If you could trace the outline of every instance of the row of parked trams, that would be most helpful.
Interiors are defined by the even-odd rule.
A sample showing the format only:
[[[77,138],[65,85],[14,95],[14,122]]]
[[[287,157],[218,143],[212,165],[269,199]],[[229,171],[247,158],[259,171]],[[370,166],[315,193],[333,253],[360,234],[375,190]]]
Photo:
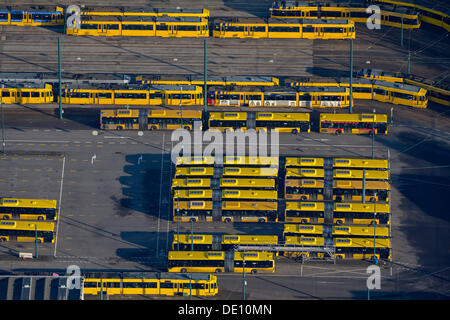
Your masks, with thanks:
[[[409,29],[419,28],[424,22],[450,31],[448,8],[439,9],[426,7],[420,4],[394,0],[373,0],[371,1],[352,1],[336,3],[322,3],[291,1],[275,1],[265,18],[245,18],[211,17],[208,9],[166,9],[152,8],[142,9],[118,7],[80,7],[78,25],[66,27],[64,32],[73,35],[112,36],[211,37],[264,38],[348,39],[356,37],[354,23],[366,23],[374,11],[367,11],[367,7],[373,3],[380,7],[380,24],[386,26]],[[0,8],[0,24],[7,25],[55,26],[64,26],[74,12],[64,7],[33,6],[28,8],[10,7]]]
[[[208,106],[247,107],[292,107],[315,108],[347,108],[350,103],[350,79],[333,80],[329,79],[285,79],[280,86],[280,79],[272,77],[236,76],[218,79],[217,77],[207,81],[208,90],[206,100]],[[156,79],[148,80],[144,77],[135,77],[134,83],[112,84],[82,84],[64,83],[61,89],[61,102],[65,104],[89,105],[192,106],[204,105],[203,80],[193,80],[191,76],[160,76]],[[423,79],[398,73],[392,73],[371,69],[361,69],[351,84],[352,99],[366,99],[419,108],[426,108],[429,100],[444,106],[450,106],[450,91],[445,82],[433,83]],[[51,79],[42,83],[33,83],[33,79],[9,79],[5,84],[1,94],[2,102],[8,104],[47,104],[59,101],[58,85]]]

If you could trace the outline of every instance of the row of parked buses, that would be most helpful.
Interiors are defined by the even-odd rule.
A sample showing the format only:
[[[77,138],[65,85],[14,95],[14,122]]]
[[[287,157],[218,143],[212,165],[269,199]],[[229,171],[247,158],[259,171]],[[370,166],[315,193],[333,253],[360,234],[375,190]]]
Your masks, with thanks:
[[[232,222],[239,216],[240,221],[277,222],[282,215],[284,221],[304,223],[365,224],[389,224],[389,173],[387,160],[365,159],[286,157],[284,170],[279,174],[278,165],[266,166],[245,159],[248,157],[238,157],[241,162],[231,161],[237,157],[227,157],[221,166],[216,165],[214,157],[199,157],[196,162],[190,161],[177,163],[171,189],[173,198],[174,220],[187,221],[215,221]],[[282,182],[284,182],[284,198],[287,199],[285,209],[280,208],[277,203],[281,190]],[[375,210],[380,214],[373,216]]]
[[[350,93],[348,80],[344,79],[338,82],[325,80],[310,82],[287,81],[285,86],[261,86],[257,85],[249,86],[232,86],[210,85],[208,89],[207,102],[208,106],[251,107],[290,107],[323,108],[331,107],[340,108],[349,107]],[[176,84],[169,85],[157,84],[100,84],[96,85],[82,84],[64,84],[61,91],[61,102],[65,104],[116,105],[160,105],[175,106],[184,105],[199,106],[204,104],[203,89],[200,85]],[[354,79],[352,86],[352,95],[354,99],[372,99],[378,101],[420,108],[426,108],[428,103],[427,89],[408,84],[367,79]],[[50,84],[18,83],[11,82],[6,84],[1,94],[2,102],[7,104],[20,103],[50,103],[59,101],[59,94],[55,86]]]
[[[104,130],[173,130],[182,128],[187,130],[200,129],[215,129],[221,131],[246,131],[250,129],[267,131],[274,130],[296,134],[310,132],[312,124],[309,113],[303,112],[213,112],[209,111],[205,115],[202,111],[194,110],[160,110],[138,109],[101,109],[100,114],[100,128]],[[318,132],[340,134],[344,133],[359,134],[388,134],[387,114],[345,114],[321,113],[317,126]]]
[[[358,23],[366,23],[373,14],[372,10],[367,10],[367,6],[364,2],[358,3],[332,3],[328,2],[324,3],[297,1],[288,0],[286,1],[275,1],[270,9],[270,16],[274,18],[293,18],[338,19],[348,19]],[[421,24],[418,12],[416,10],[408,8],[397,8],[391,5],[385,5],[380,7],[380,21],[381,25],[409,29],[413,29],[420,28]]]
[[[379,159],[349,159],[337,158],[331,159],[307,157],[287,157],[285,163],[285,168],[284,195],[286,200],[307,201],[314,201],[356,202],[389,203],[390,180],[387,160]],[[314,207],[314,211],[322,212],[320,218],[324,218],[323,213],[323,204],[317,206],[308,204],[303,206],[292,202],[292,211],[307,211],[308,207]],[[299,219],[297,222],[307,222],[308,220]],[[346,221],[333,222],[336,223],[342,223]],[[328,207],[329,211],[332,212],[332,208]]]
[[[55,239],[55,220],[57,220],[57,200],[32,199],[0,198],[0,242],[14,241],[23,242],[49,242],[53,243]]]
[[[215,158],[196,161],[189,157],[178,157],[171,187],[173,203],[173,221],[217,221],[230,222],[234,221],[253,222],[259,222],[276,221],[278,206],[277,199],[278,157],[228,157],[221,157],[222,167],[216,167]]]
[[[293,258],[304,257],[313,257],[324,258],[327,247],[334,250],[334,259],[373,259],[375,253],[376,258],[390,260],[390,243],[388,227],[353,226],[328,226],[315,224],[285,224],[282,237],[275,235],[233,235],[203,234],[174,234],[172,249],[169,253],[168,262],[168,272],[242,272],[251,273],[275,271],[275,256],[282,255]],[[236,251],[240,246],[251,248],[256,251]],[[317,250],[306,250],[312,248]]]

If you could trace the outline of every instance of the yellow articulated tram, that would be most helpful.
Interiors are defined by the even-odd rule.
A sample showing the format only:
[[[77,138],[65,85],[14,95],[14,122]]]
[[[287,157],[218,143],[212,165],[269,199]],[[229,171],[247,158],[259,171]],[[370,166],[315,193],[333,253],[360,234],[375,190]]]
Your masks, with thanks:
[[[444,6],[434,5],[430,8],[430,1],[428,4],[417,1],[413,1],[409,2],[401,0],[369,0],[368,2],[374,3],[391,4],[400,7],[412,8],[418,12],[420,16],[420,21],[445,29],[448,33],[450,30],[450,17],[448,11],[448,6]]]
[[[368,79],[386,81],[391,82],[402,83],[423,89],[427,92],[427,96],[428,100],[446,106],[450,106],[450,89],[447,81],[443,81],[446,79],[436,80],[429,80],[422,77],[400,73],[385,72],[381,70],[377,69],[362,69],[358,71],[357,76],[362,79]]]
[[[262,76],[233,76],[225,77],[210,75],[207,76],[207,85],[210,86],[279,86],[279,79],[274,77]],[[175,75],[155,75],[151,76],[143,75],[136,77],[136,82],[140,84],[161,85],[195,85],[204,86],[204,76],[200,75],[187,75],[183,76]]]
[[[197,296],[214,296],[218,294],[217,276],[208,274],[191,274],[193,275],[170,273],[120,273],[119,274],[111,273],[91,274],[84,276],[83,283],[83,293],[87,295],[97,295],[101,294],[112,295],[156,295],[171,296],[180,295],[184,296],[188,295]]]
[[[58,6],[54,7],[46,6],[31,6],[27,8],[15,6],[13,7],[0,7],[0,25],[29,26],[58,26],[64,24],[64,15],[63,8]]]
[[[202,93],[202,88],[197,86],[161,86],[129,85],[125,86],[119,85],[101,86],[95,87],[87,85],[67,85],[62,91],[62,103],[69,104],[83,104],[106,105],[170,105],[174,106],[185,105],[199,105],[203,104]]]
[[[394,82],[403,83],[404,81],[404,76],[402,73],[386,72],[379,69],[362,69],[357,72],[357,77],[362,78],[374,80],[378,80],[390,82]]]
[[[81,10],[81,15],[106,16],[137,16],[166,17],[199,17],[208,18],[210,15],[210,11],[206,9],[197,9],[175,8],[128,8],[120,7],[122,8],[114,7],[82,7]]]
[[[100,128],[104,130],[163,130],[161,129],[172,130],[183,128],[189,130],[194,130],[194,121],[198,121],[199,126],[197,127],[201,128],[202,112],[193,110],[159,110],[137,109],[102,109],[100,113]]]
[[[347,19],[359,23],[366,23],[368,19],[373,13],[372,11],[366,12],[368,6],[336,3],[321,3],[319,4],[310,2],[288,1],[275,1],[270,9],[270,16],[273,18],[280,18],[325,19],[331,20],[336,19]],[[414,10],[406,8],[396,8],[393,6],[382,6],[380,12],[380,22],[382,25],[408,29],[415,29],[420,27],[420,21],[418,13]]]
[[[170,17],[164,16],[160,17],[144,16],[128,16],[90,15],[82,15],[80,27],[66,28],[66,34],[70,35],[85,36],[136,36],[159,37],[209,37],[208,21],[206,18],[198,17],[190,17],[186,16],[182,17]]]
[[[168,258],[168,272],[179,272],[183,273],[190,272],[214,272],[218,273],[222,272],[269,273],[275,272],[275,266],[274,253],[266,252],[236,252],[214,251],[169,251]]]
[[[0,242],[12,241],[23,242],[32,242],[36,241],[40,243],[47,242],[54,243],[55,239],[55,222],[41,221],[17,220],[0,220]]]
[[[243,87],[235,87],[223,92],[221,88],[216,88],[222,91],[212,89],[208,93],[208,105],[215,106],[224,106],[275,107],[349,107],[349,89],[338,87],[278,87],[274,88],[270,87],[266,88],[262,87],[258,88],[254,87],[247,88]]]
[[[35,199],[27,199],[5,198],[0,198],[0,219],[5,220],[13,219],[30,220],[57,220],[57,200]]]
[[[5,88],[0,88],[0,96],[2,103],[7,104],[41,104],[52,103],[54,99],[53,94],[53,90],[52,85],[48,84],[20,83],[9,83],[5,85]]]
[[[448,82],[441,82],[441,80],[430,80],[411,75],[407,75],[409,76],[405,76],[404,81],[407,84],[423,88],[423,89],[428,91],[428,100],[447,107],[450,107],[450,86]]]
[[[377,101],[420,108],[426,108],[428,103],[427,90],[418,86],[400,83],[378,80],[374,80],[363,78],[358,78],[353,80],[352,85],[352,97],[355,99],[372,99]],[[304,88],[312,88],[321,85],[325,89],[331,89],[344,88],[348,90],[350,86],[348,78],[341,78],[338,82],[330,80],[324,81],[326,80],[315,80],[314,82],[298,81],[287,82],[288,86]]]
[[[323,114],[320,114],[320,133],[330,133],[339,134],[343,133],[362,134],[387,134],[388,128],[387,119],[387,115],[383,114],[333,114],[329,113]]]
[[[212,30],[213,37],[222,38],[276,38],[299,39],[355,39],[355,29],[353,21],[341,19],[283,19],[271,18],[267,19],[255,18],[215,18],[212,24]]]

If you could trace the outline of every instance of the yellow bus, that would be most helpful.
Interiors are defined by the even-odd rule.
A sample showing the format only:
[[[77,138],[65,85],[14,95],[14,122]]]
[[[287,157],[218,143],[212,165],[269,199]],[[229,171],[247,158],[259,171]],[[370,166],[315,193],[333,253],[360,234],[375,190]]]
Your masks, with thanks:
[[[176,167],[185,166],[214,166],[215,162],[215,157],[211,156],[195,156],[191,157],[189,156],[186,156],[182,157],[177,157],[176,160]]]
[[[334,223],[341,224],[345,223],[352,224],[390,224],[390,211],[389,204],[365,203],[334,203],[333,214]]]
[[[344,133],[359,134],[372,134],[373,132],[376,134],[387,134],[388,130],[387,115],[383,114],[330,114],[320,114],[320,133],[329,133],[340,134]]]
[[[319,237],[312,235],[296,235],[294,236],[284,236],[284,243],[287,249],[290,247],[298,249],[300,247],[325,247],[325,237]],[[324,252],[304,251],[292,251],[284,250],[283,255],[290,258],[311,257],[315,257],[324,258]]]
[[[217,218],[224,222],[231,222],[235,221],[248,222],[274,222],[278,221],[278,216],[277,212],[278,206],[277,202],[273,200],[245,201],[239,200],[230,200],[226,199],[221,202],[221,206],[216,210],[220,210]],[[184,200],[174,199],[173,204],[173,213],[174,221],[179,221],[183,222],[190,221],[205,221],[210,222],[214,220],[213,215],[213,200],[192,200],[188,201]]]
[[[130,129],[137,130],[163,130],[161,129],[173,130],[181,128],[188,130],[193,130],[195,121],[198,121],[199,126],[197,127],[201,128],[202,112],[194,110],[158,110],[136,109],[101,109],[100,126],[102,130],[126,130]]]
[[[273,253],[265,252],[240,252],[208,251],[169,251],[168,256],[168,272],[214,272],[218,273],[223,272],[238,272],[242,273],[275,272],[275,262]]]
[[[278,222],[278,203],[275,201],[244,201],[238,200],[238,201],[227,200],[222,202],[222,210],[221,208],[222,220],[224,222],[233,222],[237,221],[246,222]]]
[[[324,225],[318,225],[298,224],[284,224],[283,235],[283,237],[297,235],[307,235],[309,236],[314,235],[318,235],[322,236],[324,232]]]
[[[340,202],[355,201],[362,202],[363,198],[363,181],[359,180],[333,180],[333,200]],[[389,202],[389,198],[390,186],[389,182],[385,181],[369,181],[371,180],[365,182],[365,201],[369,202],[377,202],[381,201],[385,202]]]
[[[385,181],[389,180],[389,171],[373,170],[365,170],[361,170],[347,169],[341,168],[343,169],[333,169],[333,178],[338,179],[363,179],[364,175],[366,180],[378,180]],[[307,168],[286,168],[286,178],[324,178],[325,169]]]
[[[221,189],[220,194],[223,200],[231,200],[233,199],[258,201],[261,200],[273,201],[277,201],[278,193],[276,190],[252,190],[230,189]],[[173,199],[175,200],[179,200],[183,199],[191,201],[191,200],[212,199],[213,195],[213,190],[209,189],[178,189],[174,190]]]
[[[278,177],[278,168],[274,168],[268,167],[269,168],[262,167],[264,168],[252,167],[224,167],[221,175],[225,178],[231,177],[248,178],[253,177],[276,178]]]
[[[172,179],[172,190],[187,188],[191,189],[198,188],[204,189],[205,188],[211,188],[213,183],[218,183],[219,188],[231,188],[254,189],[266,189],[273,190],[275,187],[275,179],[261,178],[256,179],[242,178],[224,178],[220,179],[200,178],[195,178],[192,177],[188,178],[176,178]]]
[[[278,167],[279,163],[279,157],[261,156],[224,156],[224,166],[229,166],[250,167]]]
[[[369,169],[388,170],[388,160],[384,159],[363,159],[343,158],[333,158],[333,168],[340,168],[363,169]]]
[[[245,131],[247,128],[247,112],[210,112],[209,114],[208,125],[209,129],[213,129],[223,131],[234,131],[238,130]]]
[[[276,130],[280,132],[289,132],[295,134],[302,132],[310,132],[310,113],[296,113],[292,112],[288,113],[274,112],[256,112],[256,117],[255,121],[256,131],[263,130],[269,131],[270,130]]]
[[[382,227],[360,226],[332,226],[332,237],[352,237],[350,238],[358,237],[373,237],[375,233],[376,238],[389,238],[389,227]]]
[[[197,234],[193,235],[189,234],[174,234],[174,238],[172,244],[172,250],[180,251],[190,251],[193,246],[194,251],[226,251],[233,250],[236,245],[257,245],[262,247],[267,246],[273,246],[278,244],[278,236],[274,235],[234,235],[206,234]]]
[[[195,166],[193,167],[177,167],[175,173],[175,177],[179,178],[186,177],[212,177],[214,174],[214,168],[212,167],[201,167]]]
[[[83,293],[87,295],[98,295],[102,293],[106,295],[157,295],[172,296],[179,295],[184,296],[188,295],[197,296],[214,296],[218,294],[217,276],[208,274],[194,274],[190,275],[170,273],[141,273],[129,272],[117,274],[105,273],[86,275],[83,280]]]
[[[200,189],[210,188],[211,186],[211,179],[209,178],[203,178],[191,177],[189,178],[176,178],[172,179],[172,187],[171,185],[172,190],[180,189],[184,188],[185,189],[195,189],[202,188]]]
[[[213,210],[213,203],[212,199],[202,200],[190,200],[188,201],[184,200],[174,199],[173,204],[173,221],[178,221],[185,222],[189,221],[196,222],[203,220],[203,221],[212,222],[213,220],[212,212]]]
[[[388,161],[384,159],[380,159],[342,158],[332,158],[332,164],[333,168],[340,168],[363,169],[371,169],[388,170]],[[285,167],[286,169],[291,168],[303,167],[306,168],[324,168],[324,158],[295,157],[286,157]]]
[[[32,242],[36,241],[40,243],[47,242],[54,243],[55,237],[54,233],[55,231],[55,222],[39,221],[8,220],[0,220],[0,242],[12,241],[23,242]]]
[[[212,199],[213,191],[210,189],[178,189],[173,191],[173,197],[174,201],[176,200],[185,199],[191,201],[191,200]]]
[[[223,131],[227,130],[228,131],[255,129],[256,131],[263,130],[267,131],[272,130],[276,130],[280,132],[289,132],[295,134],[301,132],[310,132],[310,117],[309,113],[297,113],[291,112],[287,113],[275,112],[253,112],[209,112],[209,128]]]
[[[334,203],[336,204],[326,203],[331,206],[328,211],[333,224],[362,224],[367,225],[376,223],[377,224],[390,224],[390,213],[389,204],[376,204],[372,203],[368,204],[358,203]],[[325,223],[325,202],[302,202],[286,201],[285,218],[285,222],[306,223]]]
[[[301,201],[310,200],[324,200],[323,196],[324,192],[324,181],[320,179],[285,179],[285,199],[290,200],[303,200]]]
[[[374,253],[374,246],[375,248],[375,255],[377,259],[381,259],[390,260],[391,256],[391,248],[390,239],[386,238],[376,238],[374,242],[373,237],[361,238],[337,237],[333,239],[333,243],[335,248],[335,259],[373,259]]]
[[[289,200],[300,200],[304,201],[309,200],[324,200],[323,196],[324,192],[324,181],[320,179],[285,179],[285,198]],[[355,201],[363,202],[363,195],[362,180],[338,180],[334,179],[332,188],[333,200],[338,202]],[[380,201],[389,202],[390,183],[386,181],[374,181],[368,180],[365,184],[365,201],[376,202]]]
[[[375,232],[375,237],[380,238],[385,238],[389,237],[389,228],[387,227],[358,226],[335,226],[337,225],[331,227],[331,237],[373,237]],[[297,235],[312,236],[310,235],[318,236],[322,236],[324,233],[326,227],[324,225],[294,224],[284,224],[283,236],[292,236]]]
[[[273,201],[277,201],[278,195],[277,190],[250,190],[228,189],[223,189],[221,195],[223,200],[228,200],[232,199],[239,200],[246,200],[257,201],[262,200]]]
[[[324,165],[324,159],[322,158],[317,158],[297,157],[286,157],[285,166],[285,168],[294,167],[323,167]]]
[[[286,201],[285,216],[285,222],[304,223],[325,223],[324,214],[324,202],[300,202]]]
[[[33,199],[0,198],[0,218],[5,220],[10,219],[33,220],[57,220],[57,200]]]

